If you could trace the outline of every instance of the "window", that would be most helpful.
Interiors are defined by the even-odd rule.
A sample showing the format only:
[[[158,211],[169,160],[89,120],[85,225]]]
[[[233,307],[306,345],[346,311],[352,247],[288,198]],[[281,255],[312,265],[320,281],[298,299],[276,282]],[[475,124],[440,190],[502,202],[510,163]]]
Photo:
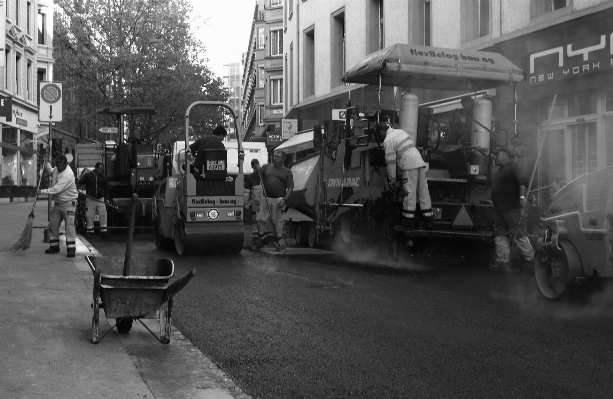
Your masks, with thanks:
[[[264,105],[260,105],[262,104],[258,105],[258,125],[263,125],[264,123]]]
[[[303,81],[304,87],[304,98],[315,94],[314,69],[315,71],[315,29],[311,28],[310,30],[305,31],[304,38],[304,45],[303,49],[304,53],[303,72],[304,77]]]
[[[21,80],[21,54],[17,52],[16,51],[15,66],[15,78],[14,93],[17,95],[21,94],[21,84],[20,86]]]
[[[283,78],[281,77],[270,78],[270,105],[283,105]]]
[[[5,70],[4,85],[4,89],[8,91],[10,91],[10,81],[9,79],[10,73],[11,67],[10,69],[11,59],[10,48],[7,47],[5,51]]]
[[[46,28],[46,14],[42,13],[39,10],[38,17],[38,44],[45,44]]]
[[[46,81],[46,70],[44,69],[38,69],[37,72],[37,92],[38,94],[38,89],[40,86],[40,82],[42,81]],[[38,104],[39,104],[39,94],[35,95],[37,105]]]
[[[461,3],[463,20],[463,41],[465,42],[473,40],[490,34],[490,0],[466,0]]]
[[[383,49],[385,47],[384,32],[384,27],[383,0],[379,0],[378,3],[378,19],[379,23],[378,27],[379,37],[379,49]]]
[[[432,45],[431,18],[431,1],[427,0],[420,4],[420,19],[419,23],[420,27],[420,44],[426,46]]]
[[[258,86],[259,88],[263,88],[265,85],[265,75],[264,66],[258,66]]]
[[[270,0],[270,7],[279,7],[283,5],[283,0]]]
[[[379,15],[380,11],[380,0],[367,0],[367,17],[366,21],[367,41],[367,54],[377,51],[380,47],[380,26],[379,28],[380,19]]]
[[[26,33],[29,35],[31,35],[31,22],[32,6],[31,1],[28,1],[27,4],[27,18]]]
[[[32,87],[32,61],[28,60],[27,65],[27,69],[26,74],[27,72],[26,81],[26,89],[27,91],[26,96],[27,100],[32,100],[33,96]]]
[[[294,79],[293,74],[294,70],[293,68],[294,64],[293,49],[293,43],[290,44],[289,64],[289,68],[288,72],[289,76],[289,90],[288,96],[289,94],[289,99],[288,103],[290,107],[293,105],[293,85]]]
[[[571,126],[571,148],[572,170],[572,180],[586,173],[597,171],[597,140],[596,123],[590,122]]]
[[[332,23],[330,55],[331,63],[331,87],[335,87],[342,84],[342,77],[345,71],[346,66],[345,63],[345,15],[344,10],[332,14]]]
[[[561,9],[567,6],[567,0],[531,0],[531,18],[537,17],[547,13]]]
[[[259,27],[258,29],[257,48],[259,49],[263,49],[265,46],[265,38],[264,27]]]
[[[279,29],[270,31],[271,45],[270,55],[273,56],[278,56],[282,55],[283,51],[283,34],[282,29]]]
[[[15,24],[18,26],[20,26],[20,0],[15,0]]]

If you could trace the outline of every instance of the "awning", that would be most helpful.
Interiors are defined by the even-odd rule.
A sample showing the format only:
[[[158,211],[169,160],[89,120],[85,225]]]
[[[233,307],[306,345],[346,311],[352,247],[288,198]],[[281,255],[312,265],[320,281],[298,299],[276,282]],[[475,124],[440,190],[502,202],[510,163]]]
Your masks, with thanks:
[[[275,148],[274,151],[282,151],[287,154],[302,151],[313,148],[313,130],[302,133],[298,133],[286,141]]]
[[[405,44],[398,43],[370,54],[344,74],[343,81],[347,83],[361,83],[375,85],[403,87],[462,91],[466,92],[486,89],[516,82],[524,81],[523,71],[506,58],[498,53],[430,47]]]

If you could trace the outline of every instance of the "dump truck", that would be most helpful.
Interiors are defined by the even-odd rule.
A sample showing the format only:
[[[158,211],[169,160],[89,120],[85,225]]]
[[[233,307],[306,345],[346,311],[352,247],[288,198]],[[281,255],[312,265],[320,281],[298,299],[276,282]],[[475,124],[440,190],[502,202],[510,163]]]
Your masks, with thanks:
[[[295,181],[294,190],[288,202],[287,218],[290,233],[300,245],[313,246],[335,240],[344,245],[349,244],[357,237],[366,237],[370,242],[383,241],[396,250],[403,248],[412,254],[421,253],[431,256],[457,256],[465,258],[475,253],[474,246],[490,245],[493,255],[493,223],[495,211],[490,201],[490,188],[495,171],[493,150],[501,146],[518,147],[520,142],[516,124],[505,130],[492,112],[492,105],[497,99],[490,96],[476,94],[488,89],[510,85],[515,100],[515,85],[523,81],[523,71],[500,54],[486,52],[436,48],[401,44],[396,44],[370,55],[344,74],[344,82],[411,88],[449,90],[474,97],[475,104],[467,142],[458,143],[457,125],[450,121],[443,124],[434,117],[431,108],[419,103],[419,98],[407,89],[397,93],[399,109],[361,112],[348,101],[344,121],[325,121],[311,130],[297,135],[276,149],[294,154],[292,169]],[[399,228],[403,195],[401,187],[386,188],[387,174],[383,144],[384,136],[373,127],[380,121],[387,121],[409,133],[428,165],[427,176],[435,221],[433,230],[427,229],[418,209],[415,229],[409,230]],[[531,204],[528,210],[530,234],[536,243],[539,208]],[[516,103],[512,110],[511,123],[517,120]],[[311,143],[310,148],[299,142]]]
[[[243,249],[244,233],[243,219],[244,153],[240,136],[236,146],[229,146],[225,149],[206,150],[199,154],[203,170],[198,173],[193,170],[193,163],[196,158],[189,150],[190,112],[196,106],[216,107],[227,111],[234,122],[234,126],[238,126],[234,110],[228,105],[222,102],[208,101],[196,101],[188,107],[185,114],[185,140],[174,142],[169,176],[164,179],[156,190],[153,205],[152,220],[154,224],[155,247],[159,249],[173,247],[179,255],[198,252],[220,252],[228,254],[237,254]],[[228,160],[233,160],[230,166]]]

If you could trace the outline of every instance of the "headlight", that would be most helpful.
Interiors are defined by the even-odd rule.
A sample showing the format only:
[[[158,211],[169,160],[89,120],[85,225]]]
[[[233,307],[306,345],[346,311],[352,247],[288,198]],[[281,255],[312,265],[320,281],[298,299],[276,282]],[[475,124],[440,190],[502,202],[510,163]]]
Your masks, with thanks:
[[[208,216],[211,220],[215,220],[219,217],[219,213],[218,210],[214,209],[210,209],[208,212]]]
[[[197,212],[196,213],[196,217],[200,218],[205,216],[205,212],[201,211]]]
[[[227,214],[228,217],[234,217],[235,215],[235,211],[228,211]]]

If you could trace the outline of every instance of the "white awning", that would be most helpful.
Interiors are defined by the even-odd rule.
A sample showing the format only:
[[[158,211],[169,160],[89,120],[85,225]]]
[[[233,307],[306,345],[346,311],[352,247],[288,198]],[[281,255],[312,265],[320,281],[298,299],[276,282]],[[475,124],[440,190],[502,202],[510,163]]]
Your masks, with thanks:
[[[311,130],[306,132],[297,134],[275,148],[274,151],[282,151],[287,154],[294,153],[305,150],[313,148],[313,131]]]

